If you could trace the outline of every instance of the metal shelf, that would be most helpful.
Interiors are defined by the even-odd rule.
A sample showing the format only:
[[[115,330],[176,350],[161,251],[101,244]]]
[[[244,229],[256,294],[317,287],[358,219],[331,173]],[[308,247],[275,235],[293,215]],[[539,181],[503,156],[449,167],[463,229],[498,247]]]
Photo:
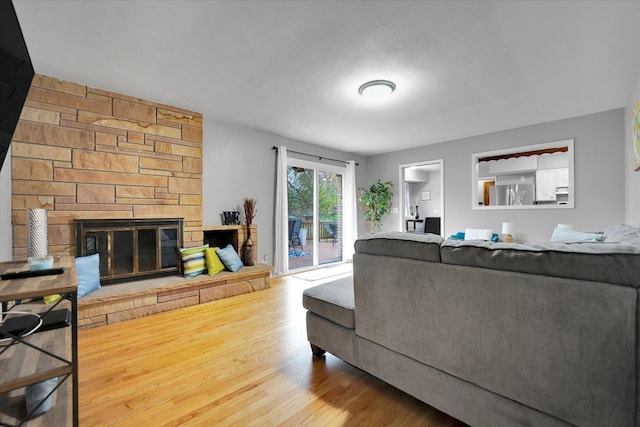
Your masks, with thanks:
[[[3,305],[3,311],[7,311],[7,305],[19,300],[38,298],[53,294],[61,294],[64,299],[52,305],[36,304],[17,305],[8,309],[40,312],[44,318],[50,310],[58,307],[66,307],[72,310],[72,326],[35,333],[26,337],[18,337],[12,340],[6,339],[0,345],[0,426],[18,426],[28,421],[29,426],[48,425],[78,426],[77,323],[77,312],[76,283],[73,257],[56,258],[56,267],[65,267],[64,274],[0,281],[0,301]],[[25,387],[54,377],[58,377],[58,385],[54,394],[51,408],[45,413],[27,420],[25,400]],[[27,262],[0,263],[0,274],[28,269]]]

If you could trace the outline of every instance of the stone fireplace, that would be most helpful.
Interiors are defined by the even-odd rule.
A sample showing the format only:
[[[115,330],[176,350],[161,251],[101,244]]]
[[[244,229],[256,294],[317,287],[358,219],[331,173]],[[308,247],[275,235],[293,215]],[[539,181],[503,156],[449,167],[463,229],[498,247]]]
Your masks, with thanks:
[[[182,247],[202,245],[202,115],[196,112],[41,75],[35,75],[12,142],[12,199],[13,255],[15,259],[26,259],[26,213],[29,208],[47,209],[49,253],[53,255],[76,255],[75,218],[98,219],[184,218]]]
[[[267,288],[269,284],[271,267],[259,264],[245,267],[236,272],[223,271],[213,276],[203,274],[186,280],[181,274],[176,248],[202,245],[206,232],[208,242],[221,246],[229,240],[219,240],[215,236],[218,226],[203,226],[202,190],[202,149],[203,137],[202,114],[181,108],[40,75],[35,75],[12,142],[12,197],[13,257],[18,260],[26,258],[26,213],[29,208],[46,208],[48,223],[48,250],[51,255],[75,256],[112,249],[101,257],[102,284],[109,284],[79,300],[78,325],[82,328],[103,325]],[[247,237],[246,226],[220,226],[224,234],[229,235],[225,227],[235,227],[232,244],[241,254]],[[257,230],[252,226],[250,235],[257,246]],[[166,224],[167,219],[180,219],[180,224]],[[149,279],[131,282],[138,277]],[[146,221],[160,221],[152,225]]]
[[[178,248],[182,247],[183,225],[183,218],[162,218],[142,219],[126,218],[124,219],[75,219],[76,237],[76,251],[79,256],[84,256],[98,253],[100,257],[100,269],[101,283],[105,285],[154,277],[179,274],[181,263],[177,256]]]

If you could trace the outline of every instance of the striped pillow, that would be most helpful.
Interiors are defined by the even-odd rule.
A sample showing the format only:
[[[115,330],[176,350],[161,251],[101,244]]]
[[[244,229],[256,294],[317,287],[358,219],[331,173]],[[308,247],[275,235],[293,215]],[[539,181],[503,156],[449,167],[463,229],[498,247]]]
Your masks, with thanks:
[[[209,247],[208,243],[207,245],[189,248],[181,248],[180,251],[182,261],[183,273],[185,278],[194,277],[207,271],[205,256],[205,249]]]

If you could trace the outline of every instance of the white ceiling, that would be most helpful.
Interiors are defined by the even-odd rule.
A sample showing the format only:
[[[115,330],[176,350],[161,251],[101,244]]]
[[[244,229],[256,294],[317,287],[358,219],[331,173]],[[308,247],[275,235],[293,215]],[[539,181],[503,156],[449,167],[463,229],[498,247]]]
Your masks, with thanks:
[[[54,1],[13,0],[36,72],[65,80],[198,111],[211,118],[272,132],[292,138],[366,156],[623,107],[640,69],[640,1],[521,1],[517,2],[445,1],[341,1]],[[388,103],[370,105],[356,93],[360,84],[371,79],[390,79],[398,86]]]

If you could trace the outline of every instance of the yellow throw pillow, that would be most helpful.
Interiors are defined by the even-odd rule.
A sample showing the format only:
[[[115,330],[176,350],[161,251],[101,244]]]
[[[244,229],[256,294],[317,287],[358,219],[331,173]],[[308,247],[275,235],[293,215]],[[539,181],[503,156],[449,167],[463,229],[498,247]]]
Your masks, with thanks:
[[[225,266],[224,265],[219,258],[216,252],[219,248],[214,246],[213,248],[209,248],[205,249],[206,267],[207,265],[208,275],[212,276],[224,270]]]
[[[43,299],[45,304],[50,304],[55,302],[61,299],[62,297],[62,296],[58,294],[54,294],[52,295],[44,296]]]

